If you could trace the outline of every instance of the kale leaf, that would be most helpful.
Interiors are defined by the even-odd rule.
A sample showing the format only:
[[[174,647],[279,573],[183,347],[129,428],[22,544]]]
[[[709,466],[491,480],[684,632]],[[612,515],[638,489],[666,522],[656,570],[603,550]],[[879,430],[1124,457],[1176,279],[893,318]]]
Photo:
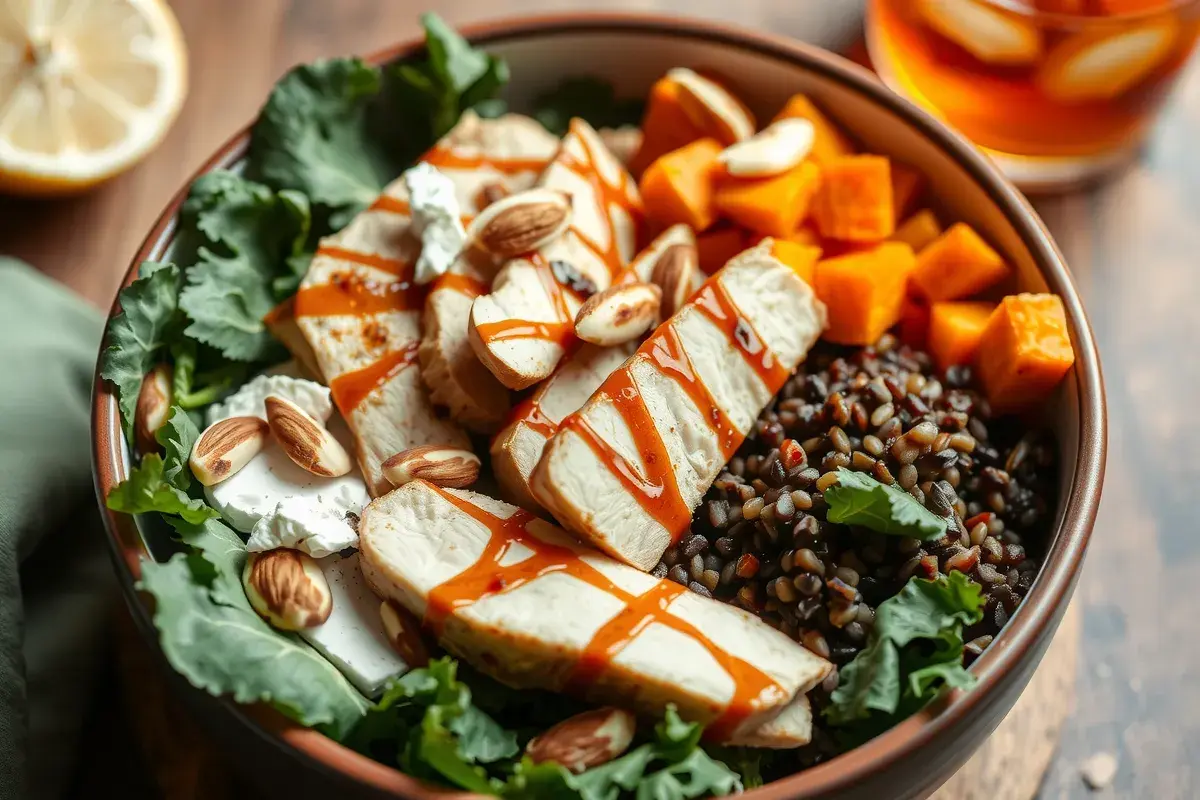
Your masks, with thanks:
[[[189,522],[197,523],[218,516],[217,512],[206,504],[202,499],[192,498],[174,482],[179,479],[177,475],[167,476],[163,457],[155,452],[144,456],[138,466],[131,471],[128,478],[113,488],[106,499],[107,507],[115,511],[131,514],[138,514],[154,512],[181,517]]]
[[[932,700],[943,687],[971,688],[975,678],[962,665],[964,627],[980,622],[985,603],[980,587],[958,571],[931,581],[912,578],[898,594],[879,605],[868,646],[840,671],[839,684],[824,712],[831,725],[846,726],[847,741],[859,742],[890,728]]]
[[[546,129],[558,136],[566,135],[571,117],[581,117],[596,128],[607,127],[617,128],[628,125],[639,125],[644,111],[644,102],[639,99],[617,99],[612,83],[593,76],[577,76],[565,79],[557,86],[536,98],[533,115]]]
[[[827,518],[831,522],[865,527],[878,533],[909,537],[925,540],[936,538],[945,533],[947,523],[906,492],[895,486],[884,484],[866,474],[839,467],[837,474],[837,482],[823,493],[828,509]]]

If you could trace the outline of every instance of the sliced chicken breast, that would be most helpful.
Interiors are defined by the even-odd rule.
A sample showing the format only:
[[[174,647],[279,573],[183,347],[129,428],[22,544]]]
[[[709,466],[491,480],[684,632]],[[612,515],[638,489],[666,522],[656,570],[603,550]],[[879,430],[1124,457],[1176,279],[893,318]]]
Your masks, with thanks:
[[[515,409],[504,428],[494,439],[490,448],[492,468],[506,499],[536,513],[541,510],[529,487],[530,477],[547,441],[564,418],[578,410],[607,377],[633,353],[634,344],[605,348],[587,344],[563,358],[555,372]],[[673,245],[695,246],[695,238],[690,227],[678,224],[664,232],[639,254],[617,280],[649,281],[662,254]],[[701,287],[703,274],[695,269],[688,294]]]
[[[572,223],[565,234],[529,256],[513,259],[500,269],[490,293],[477,298],[471,308],[470,342],[480,360],[508,387],[518,391],[550,376],[574,339],[572,322],[584,298],[583,286],[597,292],[608,287],[633,256],[642,206],[635,182],[587,122],[574,118],[557,154],[538,183],[539,187],[564,191],[572,197]]]
[[[454,420],[471,429],[483,433],[495,433],[511,409],[509,391],[482,365],[471,348],[466,331],[474,298],[489,291],[496,267],[478,252],[460,257],[447,274],[434,283],[425,302],[422,339],[419,351],[422,375],[434,404],[446,407]],[[530,118],[511,114],[495,120],[483,120],[470,112],[426,159],[454,182],[465,224],[496,197],[530,189],[559,148],[559,140]]]
[[[773,240],[768,239],[730,261],[597,390],[580,411],[564,420],[548,443],[530,481],[534,498],[581,540],[640,570],[653,569],[666,549],[688,529],[692,513],[718,473],[750,431],[755,418],[801,362],[826,325],[826,310],[806,282],[773,253]]]
[[[313,351],[317,365],[355,437],[357,459],[373,497],[391,488],[381,472],[381,463],[395,453],[421,444],[442,444],[470,449],[467,435],[458,425],[437,411],[416,367],[426,289],[412,282],[413,265],[421,245],[409,232],[410,220],[405,183],[398,179],[366,210],[341,231],[322,240],[295,299],[295,320]],[[534,122],[510,117],[486,121],[467,114],[460,125],[425,157],[430,162],[462,174],[455,188],[463,204],[470,204],[483,185],[510,172],[536,174],[537,160],[481,164],[478,141],[491,137],[506,142]]]
[[[657,717],[672,702],[685,718],[706,722],[709,738],[722,742],[757,739],[783,741],[785,727],[797,745],[807,741],[811,722],[791,709],[795,700],[823,680],[833,666],[749,613],[640,572],[581,546],[559,529],[515,507],[481,495],[414,481],[372,502],[360,519],[360,566],[369,585],[384,598],[394,600],[422,618],[444,648],[509,686],[568,692],[597,703],[621,705]]]

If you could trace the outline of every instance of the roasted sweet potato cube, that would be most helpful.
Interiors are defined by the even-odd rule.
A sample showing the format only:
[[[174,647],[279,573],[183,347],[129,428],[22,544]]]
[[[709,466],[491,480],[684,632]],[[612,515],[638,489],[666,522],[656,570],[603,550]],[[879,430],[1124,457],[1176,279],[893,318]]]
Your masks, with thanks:
[[[916,268],[912,274],[913,289],[930,302],[968,298],[1007,277],[1009,270],[1003,258],[980,237],[971,227],[963,223],[957,223],[919,253]]]
[[[801,118],[810,121],[816,130],[813,147],[809,158],[820,165],[834,159],[853,154],[856,150],[851,140],[804,94],[796,94],[791,97],[773,121],[789,118]]]
[[[813,163],[806,161],[792,169],[774,177],[756,179],[722,178],[715,192],[713,202],[718,213],[752,231],[775,237],[784,237],[794,232],[802,221],[807,217],[813,200],[819,189],[821,170]]]
[[[895,230],[895,214],[889,162],[887,158],[875,155],[858,155],[831,160],[822,166],[821,186],[814,204],[814,217],[821,236],[852,242],[878,242],[891,236]]]
[[[935,214],[930,209],[924,209],[912,215],[899,226],[890,238],[894,241],[900,241],[909,244],[918,255],[926,247],[938,238],[943,232]]]
[[[707,229],[716,218],[713,200],[713,174],[718,165],[716,159],[723,147],[714,140],[705,137],[661,156],[648,167],[642,176],[639,186],[647,218],[665,228],[678,223],[688,224],[697,232]]]
[[[915,263],[915,256],[907,243],[885,242],[870,249],[820,261],[815,270],[815,291],[828,308],[829,324],[822,338],[835,343],[850,345],[872,345],[890,328],[900,320],[908,278]]]
[[[932,304],[930,311],[928,339],[928,348],[940,368],[944,370],[951,366],[973,363],[984,330],[995,307],[994,303],[983,301],[946,301]]]
[[[1045,400],[1057,386],[1075,362],[1063,305],[1059,297],[1048,294],[1020,294],[1005,297],[992,313],[981,336],[977,359],[977,371],[993,411],[997,414],[1014,413],[1026,410]]]

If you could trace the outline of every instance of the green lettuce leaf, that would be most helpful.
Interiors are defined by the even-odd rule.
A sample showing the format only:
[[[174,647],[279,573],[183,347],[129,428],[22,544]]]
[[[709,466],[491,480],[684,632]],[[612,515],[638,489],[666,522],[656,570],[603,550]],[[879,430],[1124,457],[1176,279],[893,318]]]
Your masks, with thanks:
[[[399,764],[409,774],[481,793],[495,793],[501,784],[483,766],[513,758],[519,751],[515,734],[504,729],[473,703],[470,688],[457,678],[457,663],[451,658],[432,660],[427,667],[411,671],[394,682],[348,737],[347,744],[382,761]]]
[[[369,205],[389,182],[456,123],[463,110],[474,107],[492,116],[501,111],[493,97],[509,79],[506,63],[472,47],[434,13],[421,16],[426,33],[427,59],[401,65],[385,74],[357,59],[329,59],[294,68],[278,83],[253,126],[246,175],[276,189],[292,189],[306,194],[320,211],[316,234],[338,230]]]
[[[487,103],[483,111],[485,116],[495,116],[503,110],[494,103],[495,94],[508,83],[510,76],[506,62],[474,48],[435,13],[422,14],[421,22],[426,34],[427,61],[398,65],[396,72],[400,82],[398,87],[408,109],[413,102],[421,111],[420,118],[429,120],[429,127],[425,134],[428,144],[434,143],[455,125],[463,111]]]
[[[251,609],[242,591],[233,596],[230,581],[213,584],[213,590],[196,579],[193,570],[195,559],[179,553],[163,564],[144,560],[139,587],[155,598],[154,622],[159,631],[161,646],[170,664],[195,686],[218,696],[227,694],[239,703],[268,702],[302,724],[321,727],[334,738],[339,740],[357,723],[368,704],[334,666],[299,639],[273,630]]]
[[[165,517],[166,522],[174,529],[176,539],[190,549],[188,564],[194,580],[210,590],[213,598],[227,605],[237,605],[241,603],[244,593],[241,582],[241,576],[247,553],[243,541],[237,533],[218,518],[211,518],[198,522],[191,522],[178,517]]]
[[[640,800],[682,800],[713,795],[724,795],[740,791],[742,786],[738,775],[699,746],[702,728],[699,724],[683,722],[672,706],[667,709],[664,720],[656,726],[654,741],[642,745],[608,763],[576,775],[551,761],[537,764],[525,759],[518,763],[503,792],[506,797],[530,800],[537,798],[581,798],[585,800],[615,800],[623,796],[635,796]]]
[[[861,740],[888,729],[932,700],[943,687],[970,688],[975,679],[962,665],[964,627],[980,622],[986,602],[980,587],[958,571],[931,581],[912,578],[898,594],[879,605],[868,646],[839,672],[839,683],[824,714],[831,724],[857,727],[847,732],[852,740]]]
[[[836,523],[861,526],[880,533],[928,540],[944,535],[947,525],[946,521],[932,513],[908,493],[895,486],[884,484],[865,474],[839,467],[837,482],[822,494],[828,506],[827,520]]]
[[[132,470],[128,478],[113,488],[106,499],[107,508],[123,513],[138,514],[154,512],[181,517],[189,522],[199,523],[219,515],[201,499],[192,498],[166,475],[163,457],[156,453],[144,456],[139,466]],[[179,474],[174,473],[175,480],[179,480]]]
[[[215,348],[227,359],[249,362],[266,361],[283,357],[283,352],[267,330],[262,318],[279,302],[295,290],[307,264],[306,244],[312,219],[306,197],[289,190],[277,192],[224,170],[204,175],[194,183],[181,215],[182,225],[196,244],[196,262],[186,270],[187,285],[180,297],[180,305],[191,322],[184,332],[190,337]]]
[[[644,102],[640,99],[618,99],[611,82],[591,76],[577,76],[566,79],[556,87],[537,98],[533,115],[546,129],[558,136],[566,135],[570,118],[581,117],[596,128],[639,125],[644,112]]]
[[[177,405],[173,405],[170,410],[166,421],[156,434],[156,439],[163,448],[163,476],[166,481],[177,488],[186,491],[191,483],[191,474],[188,464],[189,457],[200,432],[185,411]]]
[[[144,375],[157,362],[167,342],[178,333],[182,319],[177,305],[182,282],[181,273],[175,265],[144,264],[142,275],[119,293],[120,313],[114,316],[109,326],[107,344],[101,358],[101,377],[113,383],[117,391],[119,409],[127,437],[132,440],[131,434],[135,408]]]

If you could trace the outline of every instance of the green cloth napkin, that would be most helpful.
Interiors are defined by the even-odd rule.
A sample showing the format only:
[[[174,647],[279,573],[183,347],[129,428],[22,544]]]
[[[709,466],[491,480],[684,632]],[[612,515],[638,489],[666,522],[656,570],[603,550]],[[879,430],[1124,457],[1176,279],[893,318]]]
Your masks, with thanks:
[[[93,371],[103,325],[102,315],[65,289],[17,260],[0,257],[0,718],[0,797],[60,798],[72,776],[81,731],[103,655],[103,645],[116,584],[96,509],[91,473],[89,406]]]

